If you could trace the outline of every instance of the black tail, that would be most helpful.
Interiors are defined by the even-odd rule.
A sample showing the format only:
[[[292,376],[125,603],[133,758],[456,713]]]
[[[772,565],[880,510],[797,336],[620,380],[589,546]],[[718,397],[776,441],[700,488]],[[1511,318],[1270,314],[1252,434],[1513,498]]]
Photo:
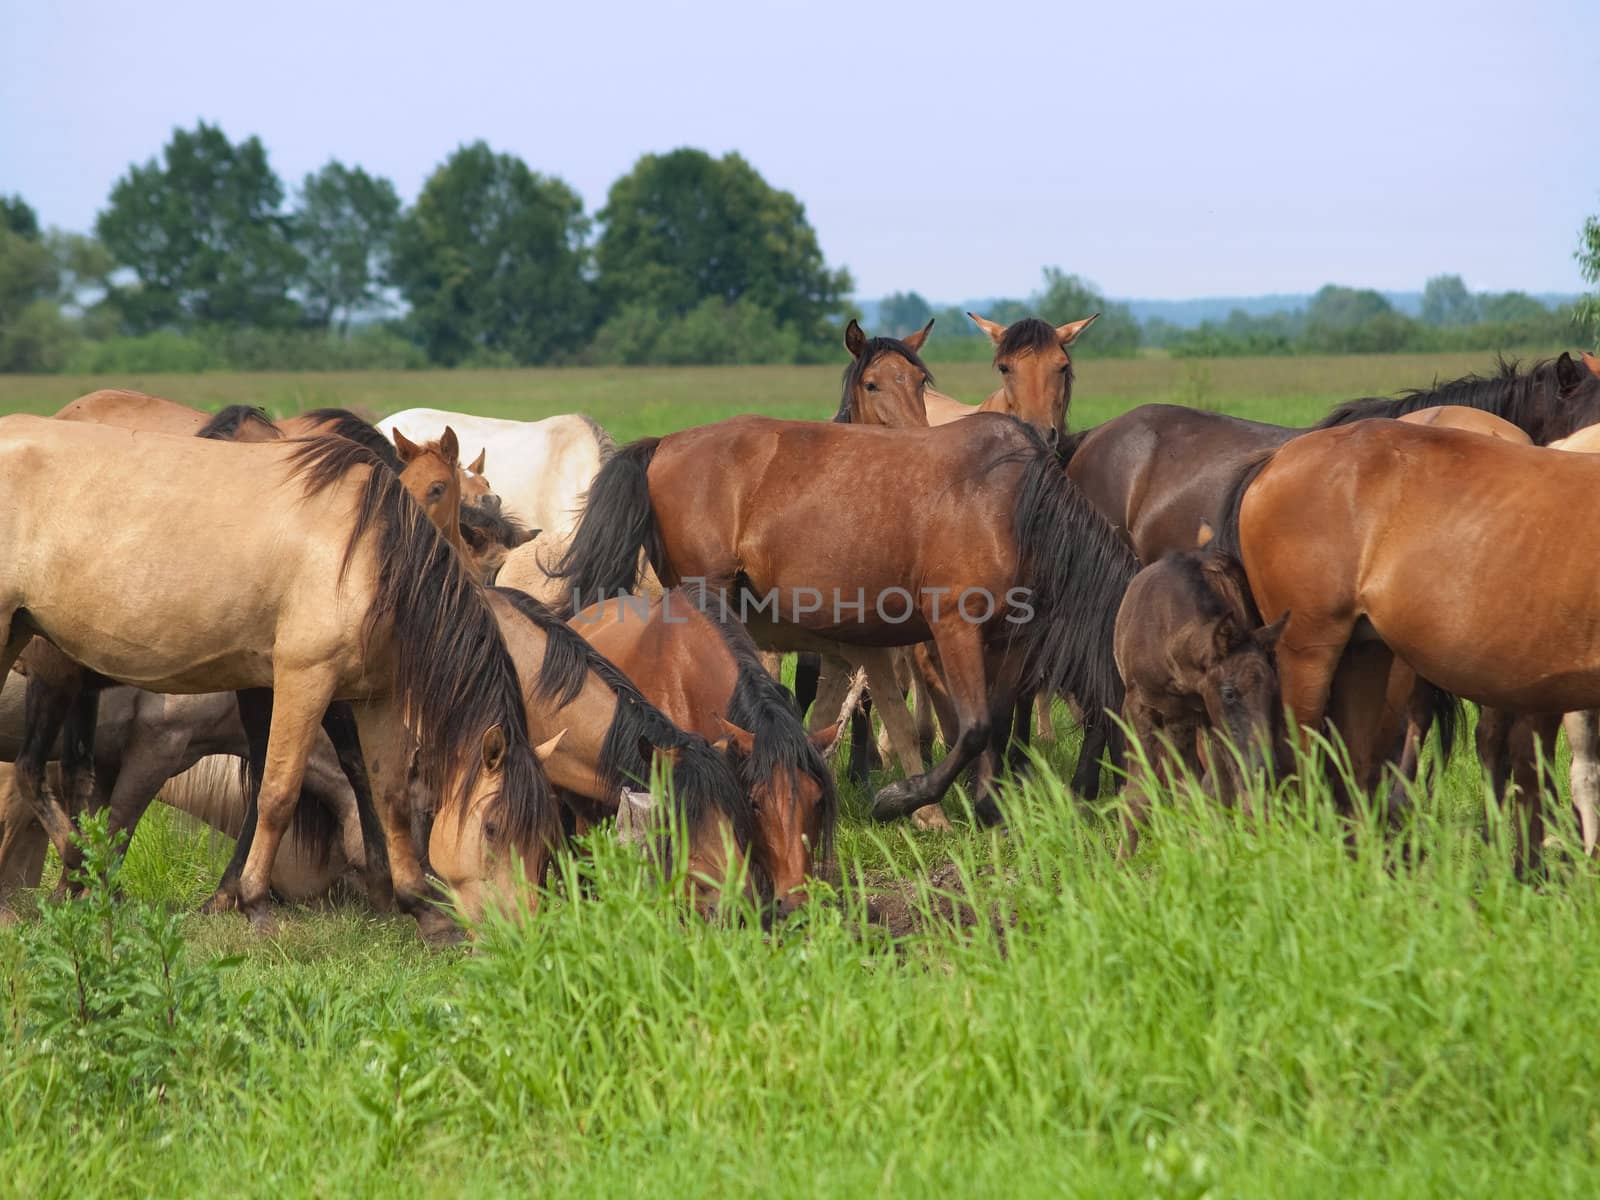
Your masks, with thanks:
[[[568,600],[556,610],[559,616],[567,617],[587,603],[637,590],[640,571],[639,555],[642,549],[659,571],[662,552],[648,485],[648,469],[662,439],[645,438],[621,448],[602,466],[589,489],[585,507],[569,548],[557,564],[547,568],[552,576],[568,581]]]
[[[795,681],[795,697],[798,708],[803,717],[816,699],[820,679],[821,663],[821,655],[814,653],[799,653],[796,658]]]
[[[1124,689],[1113,658],[1113,626],[1125,590],[1139,568],[1134,556],[1108,523],[1065,474],[1056,455],[1035,437],[1035,445],[1027,455],[1017,495],[1013,531],[1022,556],[1022,582],[1030,590],[1031,619],[1019,629],[1027,666],[1024,686],[1075,695],[1086,712],[1120,711]]]
[[[1277,452],[1277,448],[1273,448],[1247,462],[1225,493],[1219,516],[1220,524],[1215,530],[1214,547],[1224,554],[1242,562],[1239,525],[1241,506],[1246,493]],[[1252,614],[1258,619],[1260,614]]]
[[[1419,677],[1416,686],[1428,688],[1429,711],[1428,716],[1433,728],[1438,731],[1440,751],[1440,770],[1446,768],[1451,760],[1460,732],[1465,726],[1466,715],[1464,703],[1460,697],[1437,687]]]

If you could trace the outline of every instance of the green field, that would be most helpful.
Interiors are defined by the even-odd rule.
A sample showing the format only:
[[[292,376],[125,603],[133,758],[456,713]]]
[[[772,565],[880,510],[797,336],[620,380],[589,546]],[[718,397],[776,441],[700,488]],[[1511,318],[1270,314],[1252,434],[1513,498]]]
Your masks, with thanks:
[[[846,786],[838,866],[807,917],[769,936],[750,923],[703,924],[604,841],[585,865],[569,860],[531,923],[486,929],[476,953],[424,951],[407,922],[346,907],[286,912],[275,941],[253,941],[241,919],[188,916],[210,890],[225,850],[156,805],[119,879],[123,901],[49,908],[25,897],[23,923],[0,932],[0,1195],[394,1196],[401,1188],[436,1194],[1297,1196],[1592,1195],[1600,1185],[1598,938],[1600,875],[1561,851],[1538,887],[1513,880],[1507,835],[1464,756],[1418,809],[1404,856],[1363,825],[1354,856],[1322,796],[1281,795],[1265,829],[1183,798],[1159,817],[1131,868],[1115,863],[1111,803],[1084,812],[1052,778],[1073,761],[1069,738],[1008,804],[1008,831],[929,835],[868,822],[866,794]],[[583,409],[624,439],[750,410],[816,418],[832,414],[839,380],[831,368],[167,377],[130,380],[0,378],[0,410],[51,411],[83,391],[115,382],[207,406],[246,401],[284,412],[335,403],[382,413],[419,403],[522,418]],[[1334,401],[1489,367],[1480,356],[1081,363],[1072,424],[1081,427],[1141,401],[1195,400],[1261,419],[1306,422]],[[985,367],[934,364],[944,390],[975,400],[994,379]]]

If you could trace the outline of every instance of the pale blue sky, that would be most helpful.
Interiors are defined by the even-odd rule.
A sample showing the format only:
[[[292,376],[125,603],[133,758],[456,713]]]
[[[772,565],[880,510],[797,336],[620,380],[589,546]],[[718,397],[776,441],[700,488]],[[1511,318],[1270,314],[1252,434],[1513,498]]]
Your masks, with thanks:
[[[393,178],[408,201],[432,167],[458,143],[479,138],[575,185],[593,211],[639,153],[686,144],[744,153],[768,179],[804,201],[830,262],[850,266],[863,298],[913,288],[936,300],[1028,292],[1046,263],[1084,274],[1114,296],[1175,297],[1311,290],[1325,281],[1414,289],[1431,273],[1459,271],[1473,288],[1575,291],[1582,285],[1571,256],[1584,215],[1600,210],[1594,12],[1578,0],[1495,3],[1102,3],[687,3],[274,3],[245,5],[189,0],[0,0],[0,192],[19,191],[51,225],[87,229],[119,173],[156,153],[174,126],[210,119],[235,138],[259,133],[286,182],[336,156]]]

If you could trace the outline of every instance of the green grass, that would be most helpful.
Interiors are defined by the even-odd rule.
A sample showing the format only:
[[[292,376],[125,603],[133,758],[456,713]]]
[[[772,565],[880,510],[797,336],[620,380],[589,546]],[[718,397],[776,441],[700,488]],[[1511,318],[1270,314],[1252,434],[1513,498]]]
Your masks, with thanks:
[[[1047,749],[1044,769],[1010,799],[1005,836],[970,826],[939,837],[869,823],[865,792],[846,788],[836,887],[780,934],[693,919],[625,853],[601,841],[585,865],[569,859],[537,916],[521,927],[491,923],[475,953],[424,951],[406,921],[347,908],[288,911],[276,940],[254,941],[241,919],[178,916],[185,957],[163,967],[136,927],[149,914],[191,914],[219,868],[223,848],[156,805],[130,850],[114,939],[122,955],[110,1017],[74,1024],[76,991],[59,962],[71,917],[26,898],[22,923],[0,934],[0,1193],[22,1196],[229,1193],[260,1196],[614,1194],[1215,1196],[1593,1194],[1600,1181],[1600,1118],[1596,1112],[1600,874],[1559,852],[1539,887],[1513,880],[1508,836],[1463,756],[1408,828],[1409,858],[1362,825],[1354,856],[1322,796],[1284,795],[1264,828],[1182,797],[1162,810],[1132,865],[1116,864],[1110,812],[1079,809],[1055,781],[1073,759],[1072,738]],[[377,412],[422,403],[528,417],[584,407],[625,438],[751,408],[818,417],[830,411],[836,372],[750,370],[190,377],[135,384],[198,403],[357,404]],[[1305,421],[1331,401],[1484,366],[1481,360],[1328,359],[1323,380],[1310,359],[1212,363],[1208,400],[1251,415]],[[1173,399],[1192,364],[1133,361],[1082,365],[1076,424],[1096,420],[1137,399]],[[98,381],[0,379],[0,407],[48,411]],[[971,399],[990,377],[950,367],[940,379]]]

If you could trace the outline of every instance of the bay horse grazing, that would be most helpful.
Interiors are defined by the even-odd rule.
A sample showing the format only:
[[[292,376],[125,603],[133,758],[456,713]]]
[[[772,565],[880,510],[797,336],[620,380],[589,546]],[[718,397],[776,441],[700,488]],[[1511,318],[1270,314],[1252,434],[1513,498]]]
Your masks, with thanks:
[[[1002,386],[978,406],[968,405],[937,392],[929,392],[926,398],[927,424],[937,426],[981,412],[1008,413],[1033,426],[1052,448],[1065,434],[1073,377],[1069,348],[1100,313],[1056,327],[1038,318],[1025,318],[1005,327],[969,312],[968,317],[988,336],[995,347],[994,366],[1002,377]]]
[[[814,863],[830,857],[838,803],[832,773],[821,752],[835,742],[839,729],[837,722],[808,735],[792,696],[763,667],[753,640],[717,595],[675,588],[654,599],[621,597],[590,606],[572,616],[571,623],[587,641],[624,672],[672,721],[717,743],[727,752],[755,813],[754,859],[769,881],[779,917],[785,917],[807,901],[806,882]]]
[[[431,907],[411,836],[405,795],[410,754],[394,753],[408,723],[419,731],[423,780],[453,819],[452,834],[429,845],[430,861],[469,917],[481,912],[489,892],[513,884],[512,853],[521,856],[525,877],[538,879],[559,829],[551,795],[529,744],[517,675],[482,594],[394,477],[356,444],[337,438],[255,445],[136,435],[110,427],[11,416],[0,419],[0,539],[7,548],[0,590],[0,666],[7,669],[31,636],[45,637],[74,661],[113,680],[168,693],[272,688],[274,701],[260,796],[260,825],[239,879],[238,902],[259,930],[272,927],[267,905],[272,861],[296,802],[312,737],[332,700],[353,701],[382,822],[397,899],[429,935],[454,934],[453,926]],[[67,813],[41,793],[38,815],[70,871],[79,859]],[[226,513],[226,519],[175,529],[171,513]]]
[[[894,647],[934,641],[961,731],[946,758],[926,774],[887,786],[875,798],[874,815],[886,820],[939,800],[961,770],[980,758],[976,789],[982,813],[992,817],[991,781],[1009,740],[1011,706],[1021,688],[1043,686],[1074,692],[1090,711],[1121,705],[1121,688],[1109,650],[1115,607],[1135,569],[1131,555],[1066,478],[1055,456],[1031,428],[1007,416],[981,414],[942,428],[901,430],[745,416],[634,443],[617,453],[597,476],[571,549],[557,568],[580,605],[635,589],[641,548],[667,587],[697,578],[733,596],[758,645],[777,650],[826,650],[837,644]],[[840,507],[842,494],[858,502]]]
[[[1168,551],[1188,548],[1202,520],[1220,530],[1228,516],[1223,510],[1230,485],[1251,462],[1309,430],[1273,425],[1175,405],[1142,405],[1086,432],[1071,435],[1063,445],[1070,475],[1126,539],[1144,564],[1154,561]],[[1516,363],[1501,360],[1495,376],[1472,376],[1391,397],[1353,400],[1334,408],[1313,430],[1331,428],[1375,417],[1399,418],[1426,408],[1449,406],[1481,410],[1510,422],[1541,445],[1600,420],[1600,379],[1565,354],[1522,371]]]
[[[1199,744],[1211,732],[1222,736],[1229,745],[1210,747],[1209,760],[1233,785],[1216,787],[1220,794],[1242,793],[1255,773],[1271,761],[1281,706],[1272,652],[1285,624],[1283,617],[1268,627],[1258,624],[1242,565],[1211,546],[1166,555],[1134,576],[1119,610],[1115,630],[1115,656],[1127,690],[1122,717],[1143,755],[1132,755],[1125,787],[1124,840],[1118,857],[1131,857],[1158,787],[1175,788],[1186,776],[1200,782],[1205,774]],[[1244,757],[1242,775],[1234,752]]]
[[[649,788],[654,758],[662,760],[668,771],[675,819],[661,823],[660,860],[671,863],[675,829],[685,836],[691,890],[699,908],[708,912],[725,881],[744,875],[747,886],[753,882],[744,869],[754,834],[753,810],[726,760],[703,736],[680,727],[649,700],[627,676],[544,604],[514,589],[495,586],[487,596],[518,670],[533,737],[562,735],[545,762],[545,772],[577,824],[590,825],[617,815],[623,788]]]
[[[1600,490],[1600,460],[1446,430],[1385,421],[1363,421],[1299,437],[1241,474],[1232,491],[1229,543],[1239,547],[1256,602],[1265,617],[1290,616],[1276,653],[1284,699],[1298,728],[1318,731],[1326,718],[1344,736],[1360,784],[1368,781],[1389,656],[1398,656],[1424,678],[1469,700],[1514,713],[1555,715],[1600,706],[1600,556],[1588,546],[1600,536],[1584,507]],[[1543,837],[1540,788],[1521,789],[1519,865],[1533,866]],[[1341,670],[1346,648],[1368,646],[1380,670]]]

